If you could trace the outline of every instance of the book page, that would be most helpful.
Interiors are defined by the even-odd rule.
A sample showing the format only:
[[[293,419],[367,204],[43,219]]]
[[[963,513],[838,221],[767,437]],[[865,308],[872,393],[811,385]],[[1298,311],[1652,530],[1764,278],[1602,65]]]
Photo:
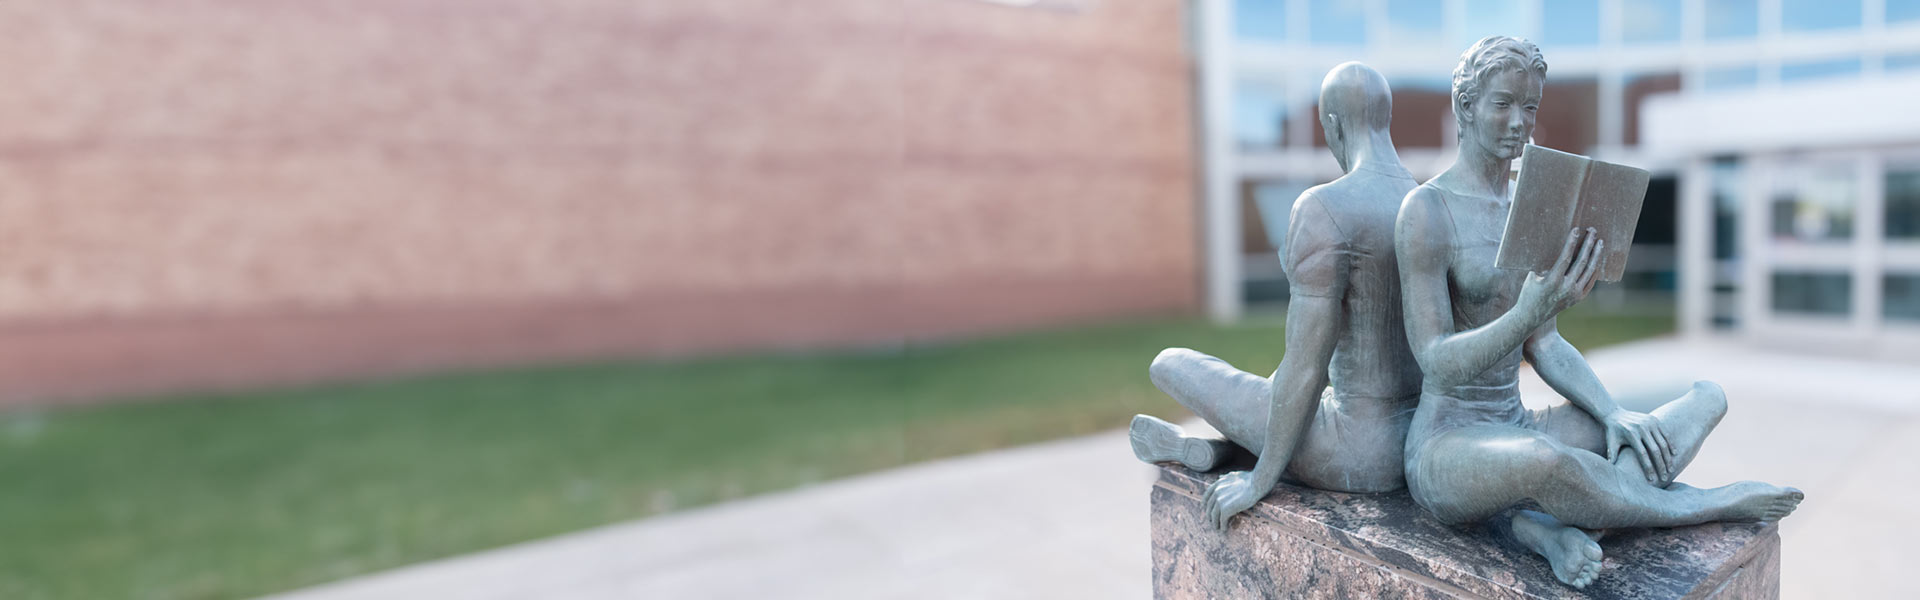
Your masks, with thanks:
[[[1528,144],[1523,151],[1520,176],[1516,186],[1496,260],[1496,268],[1544,272],[1549,269],[1557,258],[1574,223],[1576,210],[1587,175],[1589,158]]]
[[[1594,228],[1600,240],[1605,241],[1606,269],[1598,276],[1601,281],[1618,281],[1623,277],[1633,237],[1650,177],[1649,172],[1637,168],[1598,161],[1592,161],[1580,202],[1580,207],[1574,221],[1575,226]]]

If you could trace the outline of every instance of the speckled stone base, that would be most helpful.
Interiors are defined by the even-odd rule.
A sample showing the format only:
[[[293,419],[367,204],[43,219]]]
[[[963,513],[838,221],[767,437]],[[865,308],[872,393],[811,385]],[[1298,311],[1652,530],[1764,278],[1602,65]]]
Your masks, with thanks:
[[[1216,475],[1168,466],[1152,489],[1152,534],[1155,598],[1742,598],[1778,598],[1779,542],[1777,524],[1712,524],[1682,528],[1611,531],[1600,543],[1606,555],[1600,578],[1583,591],[1558,583],[1546,561],[1510,540],[1505,514],[1475,527],[1451,528],[1428,517],[1404,492],[1380,495],[1341,494],[1283,485],[1250,510],[1237,517],[1225,535],[1207,529],[1199,499]]]

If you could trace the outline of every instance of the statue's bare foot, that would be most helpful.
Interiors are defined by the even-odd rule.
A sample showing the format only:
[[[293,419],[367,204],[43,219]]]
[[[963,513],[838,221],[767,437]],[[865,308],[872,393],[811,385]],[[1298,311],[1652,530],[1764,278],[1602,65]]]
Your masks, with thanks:
[[[1725,506],[1721,520],[1730,521],[1776,521],[1792,513],[1804,497],[1801,490],[1754,481],[1742,481],[1710,491],[1724,496]]]
[[[1586,531],[1562,524],[1549,516],[1531,511],[1518,511],[1512,519],[1514,535],[1522,543],[1549,560],[1556,577],[1563,583],[1576,588],[1583,588],[1597,578],[1602,566],[1604,554],[1598,543]]]
[[[1231,442],[1188,436],[1179,426],[1148,415],[1136,415],[1131,423],[1129,435],[1133,451],[1140,460],[1151,463],[1178,462],[1192,469],[1203,471],[1212,470],[1227,459],[1230,453]]]

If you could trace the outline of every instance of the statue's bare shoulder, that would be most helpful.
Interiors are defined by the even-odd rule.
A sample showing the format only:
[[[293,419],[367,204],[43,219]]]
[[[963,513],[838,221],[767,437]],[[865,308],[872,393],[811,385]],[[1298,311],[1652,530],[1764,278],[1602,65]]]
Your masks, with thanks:
[[[1312,187],[1297,198],[1291,211],[1285,245],[1282,249],[1282,265],[1288,277],[1291,295],[1339,297],[1345,289],[1348,262],[1346,234],[1317,191],[1325,185]]]
[[[1406,195],[1400,207],[1395,226],[1395,248],[1403,269],[1416,268],[1432,269],[1436,267],[1443,269],[1450,263],[1454,232],[1445,194],[1430,184],[1419,185]]]

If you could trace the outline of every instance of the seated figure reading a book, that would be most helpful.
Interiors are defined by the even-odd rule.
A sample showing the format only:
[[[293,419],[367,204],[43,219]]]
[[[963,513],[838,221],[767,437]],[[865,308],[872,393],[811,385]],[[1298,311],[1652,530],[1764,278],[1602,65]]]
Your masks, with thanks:
[[[1401,198],[1418,184],[1400,162],[1390,137],[1391,95],[1385,78],[1358,62],[1335,67],[1323,82],[1320,111],[1328,147],[1346,174],[1332,182],[1308,189],[1296,199],[1281,253],[1290,288],[1284,358],[1271,378],[1244,372],[1215,357],[1183,348],[1168,348],[1153,360],[1148,372],[1154,384],[1227,436],[1227,440],[1187,436],[1176,425],[1145,415],[1136,416],[1131,431],[1135,455],[1148,462],[1180,462],[1201,471],[1218,467],[1237,445],[1259,456],[1253,469],[1221,476],[1205,493],[1206,517],[1214,527],[1224,529],[1232,516],[1251,507],[1272,490],[1284,474],[1311,487],[1350,492],[1385,492],[1404,487],[1403,442],[1420,391],[1419,370],[1410,354],[1400,317],[1399,279],[1393,247],[1393,224]]]
[[[1407,196],[1398,215],[1396,235],[1407,338],[1423,373],[1423,391],[1404,447],[1406,475],[1414,500],[1441,520],[1453,523],[1477,522],[1530,499],[1543,511],[1518,510],[1511,521],[1517,540],[1549,559],[1560,581],[1581,588],[1597,577],[1603,555],[1592,529],[1645,526],[1675,526],[1722,520],[1755,521],[1781,519],[1802,499],[1799,490],[1750,481],[1705,490],[1674,482],[1727,409],[1720,387],[1701,381],[1683,396],[1645,414],[1623,409],[1612,399],[1578,351],[1557,333],[1555,315],[1582,299],[1608,264],[1607,243],[1588,226],[1555,233],[1558,258],[1543,272],[1498,269],[1495,254],[1510,214],[1509,168],[1531,136],[1547,67],[1536,46],[1523,40],[1494,36],[1478,41],[1462,57],[1453,75],[1452,95],[1460,142],[1457,162]],[[1517,387],[1522,359],[1570,403],[1533,411],[1522,406]]]

